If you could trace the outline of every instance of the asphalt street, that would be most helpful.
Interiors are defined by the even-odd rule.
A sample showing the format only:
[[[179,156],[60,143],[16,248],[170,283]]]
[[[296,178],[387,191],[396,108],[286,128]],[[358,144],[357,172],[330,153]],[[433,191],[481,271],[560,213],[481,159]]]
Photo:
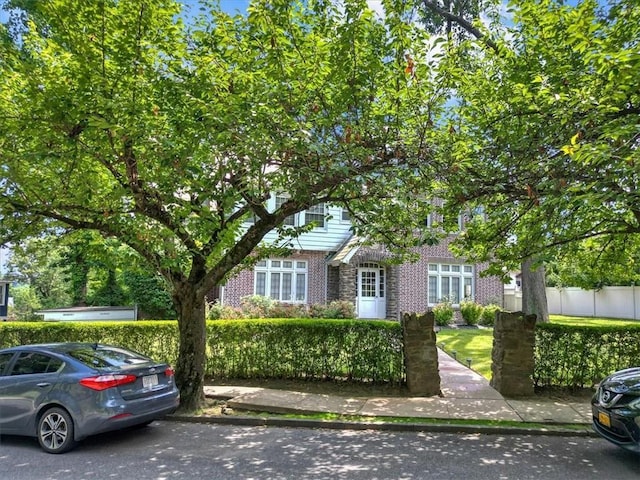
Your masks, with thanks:
[[[366,480],[385,479],[546,479],[594,479],[613,478],[620,480],[640,478],[640,456],[624,451],[598,438],[435,433],[334,430],[295,428],[230,426],[162,421],[145,428],[86,439],[72,452],[62,455],[49,455],[40,450],[35,439],[12,437],[0,437],[0,480],[102,480],[125,479],[148,480],[189,479],[332,479]]]

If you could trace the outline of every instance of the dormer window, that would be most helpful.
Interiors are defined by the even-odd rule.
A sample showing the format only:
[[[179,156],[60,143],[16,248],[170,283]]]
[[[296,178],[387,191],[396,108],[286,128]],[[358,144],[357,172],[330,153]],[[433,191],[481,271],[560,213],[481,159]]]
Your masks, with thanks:
[[[285,196],[279,195],[275,197],[275,204],[276,210],[278,209],[285,203],[289,200],[289,198]],[[283,220],[283,225],[294,226],[296,225],[295,219],[295,215],[291,215],[287,217],[286,217],[284,221]]]
[[[317,228],[326,228],[326,218],[325,203],[321,203],[311,207],[308,209],[298,213],[289,216],[283,221],[283,225],[292,226],[301,226],[309,224],[313,222]],[[277,195],[275,198],[275,208],[277,209],[290,199],[285,195]]]
[[[325,215],[326,215],[324,202],[311,207],[302,213],[305,219],[305,224],[315,223],[316,227],[321,228],[325,228],[325,221],[326,223]]]

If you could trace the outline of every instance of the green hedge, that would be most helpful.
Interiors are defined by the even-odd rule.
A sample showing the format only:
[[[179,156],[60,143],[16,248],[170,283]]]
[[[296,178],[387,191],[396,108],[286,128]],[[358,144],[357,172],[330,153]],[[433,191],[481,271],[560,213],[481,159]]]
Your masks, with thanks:
[[[402,334],[400,323],[383,321],[299,319],[293,320],[266,319],[249,321],[219,321],[209,324],[208,345],[209,349],[207,371],[215,377],[247,378],[332,379],[338,378],[361,381],[390,382],[404,382]]]
[[[301,319],[261,319],[257,320],[220,320],[207,322],[207,353],[206,376],[213,378],[341,379],[360,381],[403,383],[405,378],[403,355],[402,329],[399,323],[386,321]],[[178,329],[175,321],[140,321],[136,322],[94,322],[34,323],[6,322],[0,324],[0,347],[22,344],[72,341],[93,342],[121,345],[175,365],[178,353]]]
[[[113,321],[109,322],[6,322],[0,323],[0,348],[17,345],[26,344],[61,342],[95,342],[122,346],[149,355],[158,360],[167,361],[174,365],[178,355],[178,327],[176,321],[142,321],[128,322]]]
[[[617,370],[634,366],[640,366],[640,326],[620,327],[601,327],[571,326],[549,323],[536,325],[534,386],[556,386],[574,388],[590,388],[598,383],[607,375]]]

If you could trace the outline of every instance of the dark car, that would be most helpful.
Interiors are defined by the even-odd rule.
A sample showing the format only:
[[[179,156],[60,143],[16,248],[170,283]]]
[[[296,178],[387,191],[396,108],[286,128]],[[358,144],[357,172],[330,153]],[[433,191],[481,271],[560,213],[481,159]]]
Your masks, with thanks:
[[[176,410],[179,404],[179,392],[175,383],[173,370],[168,364],[155,361],[141,354],[120,347],[85,343],[59,343],[55,344],[27,345],[0,350],[0,434],[36,436],[43,450],[50,453],[63,453],[74,447],[77,442],[91,435],[149,423]]]
[[[614,373],[606,378],[600,383],[592,401],[593,427],[597,433],[607,440],[619,446],[640,453],[640,367],[622,370]]]

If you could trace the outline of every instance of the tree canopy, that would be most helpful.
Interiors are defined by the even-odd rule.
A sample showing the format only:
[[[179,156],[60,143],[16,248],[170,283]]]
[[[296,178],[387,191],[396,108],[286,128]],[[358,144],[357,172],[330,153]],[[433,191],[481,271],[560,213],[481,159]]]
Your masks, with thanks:
[[[89,2],[12,0],[15,15],[9,25],[0,27],[0,154],[3,160],[0,187],[0,242],[4,242],[42,233],[92,230],[125,243],[168,280],[179,319],[181,346],[176,373],[185,410],[196,408],[202,398],[205,338],[204,295],[237,269],[286,246],[301,231],[281,226],[285,217],[323,202],[348,206],[355,219],[375,216],[380,222],[359,226],[370,235],[382,234],[390,245],[406,242],[423,218],[411,212],[424,210],[431,180],[437,172],[430,138],[442,101],[424,31],[407,22],[403,11],[388,10],[381,20],[361,1],[253,1],[246,15],[229,16],[214,2],[203,2],[204,12],[185,25],[179,3],[171,0],[102,0]],[[285,191],[290,198],[275,210],[265,208],[268,197]],[[261,245],[262,238],[276,227],[282,239],[273,246]]]
[[[502,32],[493,30],[490,37],[492,44],[469,42],[458,47],[471,52],[475,62],[464,69],[456,68],[454,54],[445,68],[453,75],[457,102],[439,142],[451,173],[444,181],[448,204],[452,209],[482,207],[483,219],[471,223],[459,242],[463,251],[474,258],[492,260],[494,273],[534,254],[541,259],[574,249],[583,239],[594,238],[590,248],[617,247],[601,257],[600,268],[637,250],[640,228],[639,176],[640,102],[637,80],[640,76],[640,12],[635,1],[616,0],[603,7],[593,0],[584,0],[573,7],[554,0],[517,0],[511,4],[514,24]]]
[[[282,226],[288,216],[322,203],[343,205],[351,211],[356,230],[403,252],[421,238],[414,233],[423,222],[435,193],[444,198],[444,214],[466,212],[470,218],[457,244],[467,259],[492,262],[491,272],[502,274],[503,267],[596,237],[599,245],[637,245],[640,228],[638,149],[640,11],[633,0],[613,0],[604,8],[592,0],[569,6],[558,0],[515,0],[511,27],[491,30],[471,21],[474,39],[457,39],[444,49],[435,48],[426,30],[414,22],[416,13],[442,4],[430,0],[384,1],[385,15],[378,18],[362,0],[253,1],[245,15],[228,16],[215,2],[203,2],[203,13],[184,24],[180,3],[170,0],[11,0],[15,15],[0,31],[0,156],[0,243],[42,234],[89,230],[120,240],[167,280],[179,319],[180,343],[177,377],[185,410],[196,408],[202,399],[205,345],[204,300],[207,292],[237,270],[286,246],[305,229]],[[267,209],[266,200],[281,192],[289,198],[275,209]],[[261,239],[276,228],[281,240],[265,246]],[[456,13],[450,10],[444,17],[453,22]]]
[[[71,306],[138,305],[138,318],[175,318],[171,299],[166,287],[166,282],[158,274],[150,273],[148,267],[129,249],[113,239],[105,239],[95,232],[83,231],[63,236],[49,235],[28,238],[12,245],[12,252],[7,265],[9,272],[8,277],[16,284],[12,291],[18,286],[32,290],[32,295],[23,295],[16,302],[17,319],[31,319],[33,310]]]

